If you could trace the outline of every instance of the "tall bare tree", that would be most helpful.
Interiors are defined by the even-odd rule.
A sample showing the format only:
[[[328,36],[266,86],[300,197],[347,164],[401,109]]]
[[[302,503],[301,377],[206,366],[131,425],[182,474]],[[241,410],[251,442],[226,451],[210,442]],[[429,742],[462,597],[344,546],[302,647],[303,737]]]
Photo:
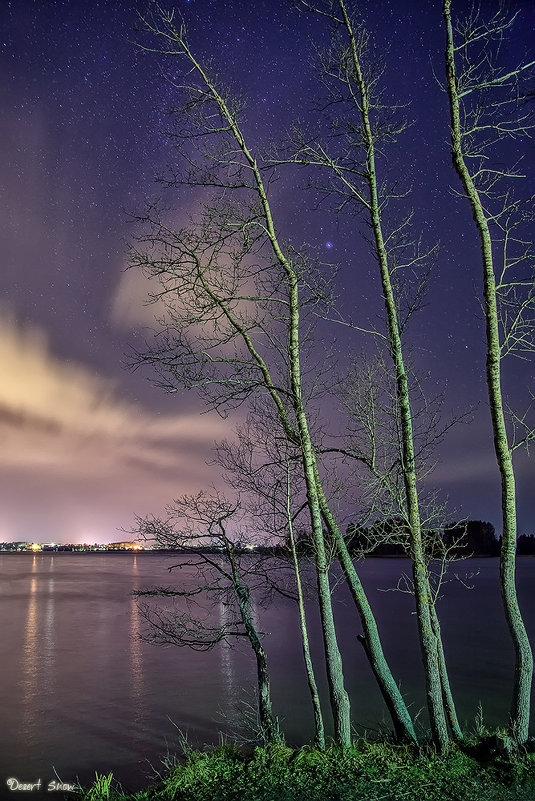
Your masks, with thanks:
[[[364,214],[371,229],[373,254],[377,261],[386,320],[386,332],[374,332],[385,342],[389,352],[395,379],[395,394],[399,426],[403,488],[403,501],[408,525],[419,636],[425,672],[427,703],[433,739],[440,749],[447,747],[449,735],[443,700],[438,641],[439,627],[433,624],[431,587],[423,540],[409,378],[402,338],[406,324],[421,302],[426,272],[425,263],[431,254],[421,250],[410,234],[411,214],[389,227],[385,221],[387,205],[400,196],[399,190],[386,187],[378,173],[378,153],[386,142],[394,140],[406,126],[393,119],[381,119],[382,104],[379,87],[380,69],[370,63],[368,32],[348,12],[345,0],[316,4],[301,0],[303,6],[328,18],[335,29],[334,45],[323,59],[323,71],[331,92],[330,104],[333,109],[333,135],[329,144],[321,144],[317,138],[299,137],[294,160],[306,165],[326,169],[330,178],[328,192],[336,198],[339,212],[349,206],[357,206]],[[416,277],[416,291],[404,298],[401,275],[410,272]]]
[[[304,394],[302,371],[303,345],[301,334],[310,302],[316,311],[326,284],[302,255],[280,242],[269,199],[273,168],[251,152],[239,122],[241,106],[197,60],[189,47],[183,25],[176,27],[173,16],[159,9],[152,18],[145,19],[146,28],[161,45],[146,48],[184,59],[189,69],[189,85],[181,88],[187,99],[179,117],[181,125],[175,136],[192,169],[169,180],[168,186],[187,185],[214,189],[215,194],[196,223],[178,231],[152,211],[144,219],[148,232],[131,260],[161,285],[153,294],[154,303],[160,303],[162,328],[155,348],[139,358],[159,370],[162,386],[173,392],[177,386],[198,388],[212,407],[221,412],[243,402],[254,393],[265,393],[276,410],[283,435],[299,449],[314,545],[319,602],[336,739],[342,746],[350,743],[349,700],[344,686],[342,665],[332,611],[328,562],[323,531],[325,519],[343,546],[343,539],[334,521],[321,482]],[[345,569],[351,572],[351,587],[364,627],[369,659],[400,737],[416,740],[409,712],[385,659],[373,614],[351,560],[345,553]]]
[[[520,177],[517,169],[502,167],[499,148],[504,139],[525,135],[533,128],[532,110],[520,102],[519,81],[523,74],[533,74],[535,60],[510,69],[501,68],[497,60],[500,45],[518,15],[507,16],[502,8],[488,20],[483,20],[475,10],[464,20],[454,25],[452,19],[452,0],[443,0],[443,17],[446,35],[446,85],[450,108],[451,150],[453,164],[470,205],[480,244],[482,272],[482,290],[486,332],[486,378],[496,459],[500,474],[503,530],[500,560],[501,591],[505,613],[515,652],[515,675],[510,717],[511,734],[518,743],[525,743],[528,735],[533,664],[533,655],[517,599],[515,565],[517,532],[515,475],[512,451],[535,437],[535,431],[526,424],[526,415],[513,415],[513,428],[521,430],[520,438],[508,430],[502,382],[502,360],[508,353],[516,352],[522,355],[533,351],[535,335],[535,313],[534,255],[532,245],[522,234],[522,224],[533,219],[533,198],[527,207],[514,198],[509,184]]]
[[[264,170],[246,142],[240,123],[241,105],[197,59],[190,48],[183,24],[176,27],[173,15],[158,8],[153,16],[143,20],[157,46],[146,48],[185,60],[189,82],[182,90],[186,96],[175,138],[190,169],[168,180],[170,188],[178,185],[201,186],[215,191],[210,201],[206,203],[200,220],[177,232],[152,210],[144,218],[147,233],[142,238],[143,249],[133,251],[132,262],[160,282],[152,297],[162,307],[162,329],[155,348],[138,358],[159,370],[163,385],[173,392],[178,386],[198,388],[210,405],[221,413],[244,402],[254,393],[264,393],[275,407],[282,433],[299,448],[315,550],[318,597],[336,742],[347,747],[350,743],[350,702],[344,683],[342,662],[335,627],[316,476],[316,460],[303,393],[301,334],[306,301],[318,301],[314,272],[303,256],[280,243],[269,199],[270,171]]]

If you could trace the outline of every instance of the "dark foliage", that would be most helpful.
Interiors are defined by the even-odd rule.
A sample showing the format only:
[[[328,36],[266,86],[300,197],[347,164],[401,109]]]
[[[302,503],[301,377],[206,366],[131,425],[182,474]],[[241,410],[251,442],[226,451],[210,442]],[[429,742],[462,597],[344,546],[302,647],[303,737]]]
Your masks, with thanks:
[[[458,540],[460,540],[459,544],[454,548],[454,554],[460,556],[482,555],[485,556],[498,556],[500,549],[500,543],[495,534],[494,526],[490,522],[469,520],[464,523],[451,524],[444,530],[444,537],[447,545],[452,545]]]
[[[518,537],[517,544],[517,555],[535,555],[535,535],[531,535],[523,534]]]

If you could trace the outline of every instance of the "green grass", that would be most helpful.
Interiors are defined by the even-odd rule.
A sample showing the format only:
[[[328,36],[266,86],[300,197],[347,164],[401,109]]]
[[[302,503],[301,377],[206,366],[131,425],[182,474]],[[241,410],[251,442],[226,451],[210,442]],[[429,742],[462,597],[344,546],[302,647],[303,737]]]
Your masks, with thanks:
[[[224,746],[214,749],[192,752],[157,784],[133,794],[110,789],[109,779],[101,785],[103,794],[99,795],[98,783],[104,777],[98,777],[92,788],[82,793],[84,801],[222,801],[424,801],[535,801],[535,754],[522,753],[512,757],[501,755],[492,737],[468,740],[462,747],[452,746],[446,755],[439,755],[431,748],[359,741],[350,749],[342,750],[333,746],[322,753],[307,746],[297,750],[280,745],[246,751],[235,746]]]

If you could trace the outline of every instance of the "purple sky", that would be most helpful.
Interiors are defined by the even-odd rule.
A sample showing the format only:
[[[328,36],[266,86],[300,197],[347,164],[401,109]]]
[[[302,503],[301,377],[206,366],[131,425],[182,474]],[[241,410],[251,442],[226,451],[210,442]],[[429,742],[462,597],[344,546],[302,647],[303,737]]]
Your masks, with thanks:
[[[0,4],[0,220],[0,374],[0,540],[104,542],[120,539],[117,528],[132,526],[134,514],[156,513],[177,494],[201,489],[218,480],[216,468],[207,465],[213,441],[232,435],[233,421],[206,414],[193,394],[166,396],[139,373],[130,373],[123,368],[128,347],[139,344],[153,311],[143,305],[148,286],[134,271],[126,272],[127,246],[135,230],[127,214],[143,211],[144,201],[156,191],[153,179],[174,157],[163,134],[174,91],[159,73],[156,60],[136,51],[136,12],[147,8],[142,0],[15,0]],[[439,3],[377,1],[360,4],[381,53],[387,51],[385,81],[387,96],[405,104],[413,126],[392,150],[390,169],[414,190],[410,202],[415,211],[415,228],[429,245],[439,240],[441,249],[427,306],[414,323],[410,336],[416,358],[431,390],[446,390],[445,413],[478,404],[472,423],[456,428],[443,445],[434,481],[451,498],[451,506],[467,517],[492,521],[499,531],[499,492],[484,385],[484,332],[473,288],[479,290],[480,272],[477,241],[466,204],[452,195],[448,185],[458,186],[448,153],[447,102],[432,73],[442,76],[443,36]],[[294,118],[310,116],[315,89],[310,42],[326,40],[316,20],[293,11],[286,0],[182,0],[176,3],[189,25],[191,45],[202,55],[212,53],[222,76],[249,98],[246,130],[254,145],[281,136]],[[377,304],[377,277],[357,218],[338,221],[328,209],[313,213],[310,198],[283,179],[273,199],[284,233],[314,246],[326,261],[340,263],[339,287],[343,307],[365,322]],[[518,453],[519,531],[535,534],[534,461]],[[517,4],[523,12],[502,55],[508,64],[521,59],[535,40],[535,5],[526,0]],[[506,390],[513,405],[523,412],[534,386],[532,362],[514,360],[506,366]],[[327,333],[341,359],[367,345],[341,329]],[[512,143],[511,159],[523,153],[532,192],[535,172],[533,140]],[[192,207],[192,197],[176,193],[176,219],[184,218]],[[354,264],[361,265],[357,281]]]

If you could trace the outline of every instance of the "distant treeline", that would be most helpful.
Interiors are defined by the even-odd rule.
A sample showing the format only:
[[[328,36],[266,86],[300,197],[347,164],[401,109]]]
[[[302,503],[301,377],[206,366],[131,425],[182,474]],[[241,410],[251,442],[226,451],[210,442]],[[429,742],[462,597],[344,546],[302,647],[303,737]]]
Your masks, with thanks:
[[[502,539],[496,537],[494,526],[489,522],[478,520],[470,520],[460,523],[451,523],[442,531],[427,531],[425,537],[429,551],[438,557],[447,550],[450,557],[487,556],[499,556]],[[346,531],[346,539],[349,551],[352,556],[408,556],[409,533],[406,525],[401,519],[393,518],[367,528],[350,523]],[[522,534],[517,541],[517,555],[535,555],[535,535]],[[300,532],[297,538],[297,551],[303,555],[311,551],[310,536],[305,532]]]
[[[439,554],[442,545],[447,548],[452,556],[464,557],[471,556],[499,556],[502,539],[496,537],[494,526],[490,522],[478,520],[470,520],[462,523],[452,523],[441,532],[427,532],[426,539],[431,550]],[[408,556],[408,530],[402,521],[394,519],[387,521],[369,529],[350,525],[347,530],[350,553],[356,554],[363,552],[374,556]],[[523,534],[517,539],[517,555],[535,555],[535,536]]]

